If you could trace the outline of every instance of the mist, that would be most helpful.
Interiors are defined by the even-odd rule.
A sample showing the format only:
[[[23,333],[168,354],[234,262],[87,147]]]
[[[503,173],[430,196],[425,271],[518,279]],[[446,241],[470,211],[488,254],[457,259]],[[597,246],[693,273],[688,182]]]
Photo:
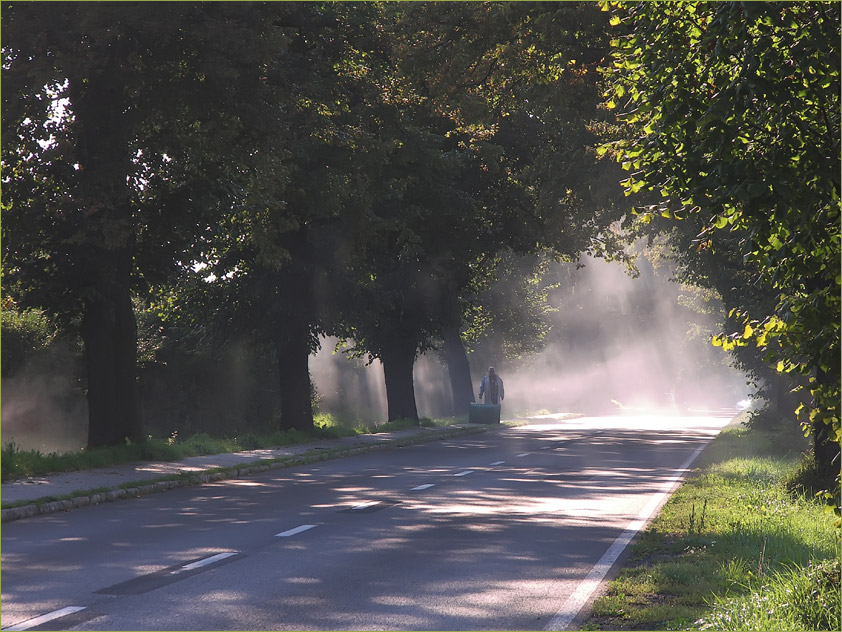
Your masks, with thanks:
[[[505,383],[504,416],[546,412],[569,412],[587,414],[609,414],[623,411],[688,412],[735,407],[749,392],[743,374],[728,365],[727,355],[710,344],[710,335],[718,332],[715,301],[669,280],[669,270],[655,270],[646,258],[638,258],[639,277],[633,279],[620,264],[584,257],[578,270],[575,264],[557,264],[551,275],[556,274],[562,285],[549,296],[555,311],[551,316],[552,326],[542,352],[518,358],[503,358],[493,340],[480,341],[469,355],[475,394],[488,365],[495,366]],[[355,415],[370,421],[386,419],[386,399],[382,367],[377,360],[369,366],[333,351],[336,339],[329,339],[311,361],[311,374],[321,399],[319,410]],[[452,398],[446,364],[434,350],[420,356],[413,371],[418,415],[435,418],[450,415]]]
[[[43,453],[77,451],[86,445],[87,439],[87,402],[79,384],[79,374],[78,359],[72,350],[58,343],[54,348],[50,357],[36,356],[26,362],[23,367],[12,376],[3,376],[2,381],[2,399],[0,403],[0,418],[2,422],[2,446],[14,443],[19,450],[35,450]]]
[[[710,335],[718,332],[716,304],[698,292],[669,281],[669,269],[654,269],[646,259],[638,259],[640,277],[631,278],[621,265],[583,257],[584,268],[572,263],[555,264],[546,281],[561,284],[549,295],[551,327],[540,352],[513,358],[503,356],[501,340],[494,335],[478,341],[469,352],[475,396],[487,366],[495,366],[505,383],[504,417],[550,412],[612,414],[623,411],[670,412],[734,408],[749,390],[743,375],[729,366],[727,356],[709,343]],[[278,416],[277,370],[273,359],[246,343],[229,345],[214,359],[189,348],[171,350],[140,369],[140,397],[145,429],[156,436],[201,432],[230,433],[271,427]],[[49,354],[31,356],[20,369],[2,379],[2,443],[46,453],[79,450],[87,441],[87,410],[79,352],[59,345]],[[310,358],[311,375],[317,391],[319,411],[333,413],[347,423],[366,425],[387,421],[387,407],[383,368],[378,360],[370,364],[334,350],[337,340],[323,337],[320,350]],[[418,415],[437,419],[452,414],[452,397],[447,367],[435,349],[418,357],[413,371]]]
[[[671,409],[690,410],[735,407],[747,394],[744,375],[728,365],[727,355],[710,344],[710,335],[718,332],[715,301],[669,280],[669,270],[655,270],[645,258],[638,258],[639,278],[631,278],[622,266],[599,259],[582,259],[584,267],[571,274],[572,284],[555,292],[550,300],[558,310],[554,315],[550,341],[543,352],[522,362],[506,363],[508,369],[507,394],[513,408],[526,410],[559,409],[587,413],[599,413],[630,409],[645,410]],[[697,308],[711,313],[698,313]]]
[[[322,337],[320,350],[310,359],[311,378],[316,388],[319,399],[318,409],[363,424],[385,422],[387,418],[387,402],[384,376],[382,363],[377,359],[368,365],[366,360],[350,357],[342,351],[335,350],[338,339],[331,337]],[[452,397],[447,369],[435,351],[418,356],[414,366],[413,373],[416,400],[419,416],[433,418],[445,417],[452,414]]]

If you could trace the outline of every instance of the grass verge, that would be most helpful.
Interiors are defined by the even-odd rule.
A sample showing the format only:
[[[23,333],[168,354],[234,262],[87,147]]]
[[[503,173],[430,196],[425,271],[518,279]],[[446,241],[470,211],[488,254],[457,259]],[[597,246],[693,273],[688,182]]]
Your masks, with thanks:
[[[401,447],[446,436],[450,433],[473,433],[482,432],[489,428],[481,426],[467,427],[462,426],[440,433],[425,433],[391,437],[389,443],[373,443],[324,449],[317,447],[298,454],[245,462],[238,465],[212,468],[192,472],[182,471],[177,474],[166,475],[120,484],[117,488],[103,487],[75,491],[69,494],[43,496],[33,500],[25,500],[3,504],[3,522],[58,511],[67,511],[73,508],[157,492],[178,487],[182,487],[281,468],[327,460],[346,455],[369,451],[389,446]],[[445,427],[454,424],[444,423],[438,425]]]
[[[748,430],[736,424],[726,428],[698,459],[695,473],[684,482],[633,546],[627,565],[609,585],[606,595],[595,601],[592,614],[581,630],[840,630],[840,535],[834,525],[835,516],[810,495],[793,493],[788,483],[801,462],[800,449],[806,447],[799,435],[783,436]]]
[[[365,434],[388,432],[417,427],[411,420],[399,420],[387,423],[364,425],[360,420],[339,418],[325,413],[318,413],[314,419],[314,428],[312,432],[293,431],[249,432],[227,437],[216,437],[203,433],[181,438],[176,432],[166,438],[157,438],[150,436],[145,441],[117,446],[63,453],[44,454],[36,450],[21,450],[13,443],[6,444],[0,455],[0,468],[3,482],[23,478],[59,472],[78,471],[140,461],[173,461],[187,457],[292,445],[320,440]],[[461,418],[430,419],[422,418],[419,424],[424,427],[440,427],[468,421]]]

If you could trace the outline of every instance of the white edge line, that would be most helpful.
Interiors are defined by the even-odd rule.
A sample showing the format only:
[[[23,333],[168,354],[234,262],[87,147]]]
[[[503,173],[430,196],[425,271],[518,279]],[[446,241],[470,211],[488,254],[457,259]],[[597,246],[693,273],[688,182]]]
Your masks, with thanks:
[[[468,475],[472,473],[474,471],[472,470],[466,470],[464,471],[463,471],[454,475],[454,477],[460,477]]]
[[[192,570],[206,566],[238,554],[235,552],[225,552],[227,553],[222,553],[200,560],[184,565],[180,568],[183,570]]]
[[[304,524],[289,530],[276,534],[275,533],[275,537],[289,537],[308,530],[316,527],[316,525]]]
[[[428,489],[434,486],[434,484],[422,484],[411,489],[411,491],[418,491]]]
[[[683,475],[697,457],[707,447],[707,443],[697,449],[679,469],[677,473],[661,485],[659,492],[654,495],[638,515],[638,518],[630,523],[623,532],[612,544],[585,578],[568,598],[557,613],[549,622],[544,630],[559,631],[566,630],[571,624],[584,606],[599,587],[608,572],[632,539],[654,513],[675,484]]]
[[[2,628],[2,630],[27,630],[39,626],[56,619],[86,609],[86,607],[78,606],[69,606],[58,610],[33,618],[12,626]]]

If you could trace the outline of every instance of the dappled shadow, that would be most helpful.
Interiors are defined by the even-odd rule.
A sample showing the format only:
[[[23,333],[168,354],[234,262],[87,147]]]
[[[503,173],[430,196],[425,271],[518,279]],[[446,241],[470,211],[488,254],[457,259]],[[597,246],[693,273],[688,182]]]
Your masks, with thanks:
[[[540,629],[560,604],[559,585],[579,581],[640,510],[646,499],[667,483],[694,446],[710,439],[707,432],[610,429],[599,434],[560,432],[556,430],[503,433],[497,445],[477,439],[441,442],[441,450],[406,449],[256,475],[43,518],[3,528],[3,581],[4,627],[20,619],[18,606],[47,590],[62,596],[63,604],[89,601],[90,592],[224,551],[239,551],[243,558],[149,594],[148,616],[131,623],[142,629],[485,629]],[[318,529],[296,538],[274,538],[276,533],[305,523],[318,525]],[[17,550],[40,532],[44,543],[25,556]],[[383,502],[383,509],[367,513],[348,510],[373,500]],[[503,464],[492,467],[483,453],[509,451]],[[186,605],[183,592],[201,581],[203,591]],[[435,484],[431,490],[412,491],[420,483]],[[471,470],[471,475],[456,479],[456,473]],[[96,583],[79,581],[83,574]],[[233,585],[228,573],[238,573]]]

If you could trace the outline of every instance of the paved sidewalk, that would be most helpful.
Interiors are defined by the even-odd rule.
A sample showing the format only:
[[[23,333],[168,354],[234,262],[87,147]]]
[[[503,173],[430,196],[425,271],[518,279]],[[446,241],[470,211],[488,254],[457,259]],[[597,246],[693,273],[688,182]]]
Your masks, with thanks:
[[[345,456],[377,449],[396,447],[478,432],[501,427],[470,424],[432,428],[422,427],[385,433],[360,435],[281,447],[193,457],[171,462],[141,462],[82,471],[55,474],[5,482],[0,487],[0,502],[5,506],[18,505],[2,510],[2,522],[94,504],[216,480],[244,476],[252,473]]]

